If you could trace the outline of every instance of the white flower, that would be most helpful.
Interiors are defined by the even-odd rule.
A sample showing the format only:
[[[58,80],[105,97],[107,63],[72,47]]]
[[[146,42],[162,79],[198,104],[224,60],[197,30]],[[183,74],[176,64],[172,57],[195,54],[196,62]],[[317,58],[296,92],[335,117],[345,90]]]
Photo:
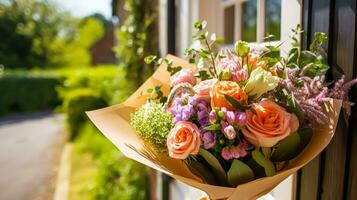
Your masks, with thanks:
[[[236,138],[236,131],[235,131],[233,126],[229,125],[225,128],[224,127],[224,131],[223,131],[226,138],[230,140],[232,140]]]
[[[261,67],[257,67],[259,68],[254,69],[251,73],[247,83],[245,86],[245,91],[248,95],[253,96],[256,98],[260,97],[260,96],[269,91],[272,90],[278,86],[279,78],[276,76],[274,76],[269,72],[265,70]]]

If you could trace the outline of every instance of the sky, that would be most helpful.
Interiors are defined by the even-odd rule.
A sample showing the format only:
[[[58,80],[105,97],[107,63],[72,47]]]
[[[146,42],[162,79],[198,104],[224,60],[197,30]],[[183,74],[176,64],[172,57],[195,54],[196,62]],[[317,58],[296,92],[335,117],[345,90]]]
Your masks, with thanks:
[[[103,14],[106,18],[110,18],[111,16],[111,0],[55,0],[65,8],[71,11],[74,16],[82,17],[85,16],[95,13],[99,13]]]

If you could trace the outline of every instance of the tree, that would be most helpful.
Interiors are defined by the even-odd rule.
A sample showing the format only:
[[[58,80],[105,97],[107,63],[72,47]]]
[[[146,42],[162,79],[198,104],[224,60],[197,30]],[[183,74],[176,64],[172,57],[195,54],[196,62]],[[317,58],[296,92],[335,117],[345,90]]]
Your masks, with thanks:
[[[80,24],[76,32],[75,38],[69,41],[65,38],[60,38],[55,41],[57,48],[61,48],[61,52],[54,58],[53,62],[57,63],[61,63],[61,65],[74,66],[86,66],[91,64],[91,60],[90,49],[97,41],[103,37],[105,31],[102,23],[98,20],[89,16],[88,18],[84,18]]]
[[[112,22],[105,17],[105,16],[100,13],[96,13],[92,14],[88,16],[83,19],[84,21],[88,18],[93,18],[101,22],[101,23],[104,27],[106,31],[107,30],[111,28],[112,26]]]
[[[117,31],[118,44],[114,49],[118,58],[119,66],[125,69],[126,73],[126,77],[132,87],[128,91],[133,91],[154,71],[152,67],[146,64],[144,61],[145,56],[152,54],[157,54],[158,50],[158,38],[157,15],[158,17],[157,8],[157,0],[127,0],[125,3],[125,7],[129,13],[128,17],[121,28]]]
[[[58,5],[51,1],[23,0],[0,0],[0,63],[8,67],[22,67],[27,68],[35,66],[43,67],[56,64],[51,62],[51,57],[59,51],[51,44],[59,37],[66,35],[66,37],[74,33],[76,23],[74,23],[74,20],[68,12],[61,11],[58,9]]]

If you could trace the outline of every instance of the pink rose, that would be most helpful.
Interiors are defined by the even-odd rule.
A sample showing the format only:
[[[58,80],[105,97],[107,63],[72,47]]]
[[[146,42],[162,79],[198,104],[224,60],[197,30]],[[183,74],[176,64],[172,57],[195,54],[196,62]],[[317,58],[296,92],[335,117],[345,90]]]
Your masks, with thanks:
[[[196,155],[198,152],[201,144],[200,135],[198,127],[194,124],[190,122],[184,121],[180,121],[176,123],[174,127],[170,132],[167,138],[167,146],[170,158],[171,157],[177,159],[185,159],[190,155]]]
[[[247,119],[246,128],[242,130],[245,137],[249,142],[257,146],[262,147],[271,147],[297,130],[299,126],[299,122],[297,118],[294,114],[288,113],[285,109],[274,102],[269,100],[264,100],[260,102],[253,105],[254,112],[247,110]]]
[[[196,77],[195,77],[193,72],[192,69],[183,69],[181,70],[170,77],[171,86],[174,86],[180,83],[188,83],[192,85],[195,85],[196,83]]]
[[[210,94],[209,94],[212,87],[216,82],[218,80],[214,78],[215,79],[210,79],[199,82],[198,84],[193,87],[197,95],[198,96],[208,100],[210,99]]]

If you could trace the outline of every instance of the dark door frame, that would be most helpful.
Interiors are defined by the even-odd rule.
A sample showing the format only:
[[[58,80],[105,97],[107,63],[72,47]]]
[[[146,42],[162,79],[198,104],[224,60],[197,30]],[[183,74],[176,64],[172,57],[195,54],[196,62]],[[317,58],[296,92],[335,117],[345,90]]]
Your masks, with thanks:
[[[357,199],[357,158],[353,159],[357,153],[357,105],[352,110],[352,115],[348,118],[344,112],[341,113],[335,134],[331,142],[328,146],[321,154],[305,167],[298,172],[296,198],[297,200],[334,199]],[[328,78],[330,81],[340,77],[343,72],[349,80],[357,76],[357,51],[356,0],[303,0],[303,13],[302,20],[304,32],[302,39],[302,48],[306,49],[313,39],[314,33],[318,31],[327,33],[329,37],[329,41],[325,47],[328,55],[328,62],[331,67],[328,73]],[[351,100],[356,103],[357,91],[355,86],[351,92]]]
[[[357,153],[357,106],[352,108],[352,115],[348,118],[345,113],[341,114],[334,138],[328,146],[321,154],[305,167],[297,173],[297,179],[296,200],[335,199],[357,199],[357,159],[352,159]],[[329,40],[325,47],[328,55],[328,62],[331,68],[328,73],[328,79],[332,80],[341,76],[341,70],[345,73],[348,80],[357,77],[357,40],[356,9],[356,0],[303,0],[302,23],[304,31],[302,37],[302,48],[306,49],[313,39],[315,32],[324,32],[328,34]],[[175,54],[176,37],[175,26],[176,19],[175,8],[175,0],[167,0],[167,51],[171,54]],[[162,200],[169,200],[169,188],[170,178],[164,175],[162,185]],[[351,100],[357,103],[357,90],[355,86],[350,93]]]
[[[176,28],[175,30],[176,22],[176,11],[175,0],[167,0],[167,53],[170,54],[175,55],[176,51]],[[162,183],[162,200],[169,200],[170,198],[170,184],[172,180],[172,178],[164,174],[161,175]]]

